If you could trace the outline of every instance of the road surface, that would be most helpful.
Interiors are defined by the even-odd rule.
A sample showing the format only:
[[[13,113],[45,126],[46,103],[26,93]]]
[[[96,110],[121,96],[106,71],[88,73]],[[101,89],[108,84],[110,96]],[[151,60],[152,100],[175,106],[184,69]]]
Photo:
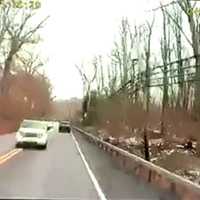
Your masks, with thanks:
[[[74,133],[76,140],[69,134],[56,134],[51,136],[49,142],[48,147],[46,151],[40,150],[33,150],[29,149],[21,151],[10,159],[0,165],[0,199],[11,198],[25,199],[28,198],[62,199],[93,200],[100,199],[104,200],[109,199],[118,200],[116,199],[158,200],[171,200],[176,199],[172,196],[161,192],[126,174],[116,167],[108,155],[107,155],[95,146],[89,143],[78,134]]]

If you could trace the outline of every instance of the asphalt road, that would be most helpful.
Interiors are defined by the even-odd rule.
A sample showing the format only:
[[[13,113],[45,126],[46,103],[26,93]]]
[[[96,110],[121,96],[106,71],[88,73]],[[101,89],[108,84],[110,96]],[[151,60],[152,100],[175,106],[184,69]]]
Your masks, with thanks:
[[[79,134],[74,133],[76,139],[79,145],[78,149],[72,135],[66,134],[51,135],[48,146],[47,151],[39,150],[34,150],[28,149],[22,151],[6,162],[0,165],[0,199],[12,198],[25,199],[29,198],[46,199],[62,199],[93,200],[100,199],[104,200],[109,199],[118,199],[123,200],[128,199],[147,200],[173,200],[175,198],[169,194],[166,194],[151,187],[131,176],[126,174],[116,167],[112,160],[103,152],[95,146],[87,142]],[[79,151],[81,148],[81,154]]]
[[[9,150],[13,149],[13,148],[15,144],[15,133],[9,133],[11,134],[0,135],[0,155],[2,155],[9,151]]]

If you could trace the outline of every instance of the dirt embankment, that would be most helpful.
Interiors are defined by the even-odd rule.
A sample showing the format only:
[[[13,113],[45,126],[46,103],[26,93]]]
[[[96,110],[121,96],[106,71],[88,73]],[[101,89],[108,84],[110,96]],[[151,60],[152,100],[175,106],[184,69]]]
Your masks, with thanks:
[[[200,184],[200,142],[193,140],[190,141],[185,138],[176,137],[170,138],[166,136],[165,137],[158,131],[148,131],[149,138],[150,154],[151,162],[168,170],[187,179],[192,181],[197,184]],[[144,145],[143,141],[141,137],[141,132],[135,132],[132,136],[118,137],[114,137],[109,134],[105,129],[97,130],[97,128],[91,127],[81,127],[98,137],[104,141],[108,142],[116,146],[136,155],[144,159]]]

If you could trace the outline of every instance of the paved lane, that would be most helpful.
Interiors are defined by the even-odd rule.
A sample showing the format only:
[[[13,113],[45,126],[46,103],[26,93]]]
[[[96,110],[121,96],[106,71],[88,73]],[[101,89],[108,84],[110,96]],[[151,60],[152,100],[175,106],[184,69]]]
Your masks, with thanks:
[[[15,146],[15,133],[9,133],[11,134],[0,135],[0,155],[2,155],[6,152],[14,148]]]
[[[31,198],[35,197],[40,198],[51,198],[56,199],[60,198],[69,199],[98,199],[97,193],[89,176],[73,141],[71,135],[57,135],[52,136],[48,147],[46,151],[39,150],[25,150],[17,155],[13,158],[7,162],[0,166],[0,197],[10,198],[21,197]]]
[[[145,183],[137,178],[127,174],[120,170],[115,162],[110,156],[96,146],[90,143],[82,137],[83,136],[75,131],[74,135],[80,145],[80,147],[86,158],[86,159],[95,175],[103,191],[106,195],[108,199],[113,200],[132,200],[130,199],[139,200],[175,200],[176,198],[171,194],[160,191]]]
[[[74,141],[71,135],[67,134],[54,134],[50,136],[50,140],[46,151],[40,150],[24,150],[7,162],[0,165],[0,198],[36,198],[67,199],[71,200],[75,199],[80,200],[94,200],[99,199],[97,191],[88,172]],[[73,133],[83,154],[92,172],[100,186],[100,189],[108,200],[128,200],[132,199],[136,200],[172,200],[176,199],[172,195],[164,193],[121,171],[115,164],[109,155],[106,154],[94,145],[88,143],[79,133]]]

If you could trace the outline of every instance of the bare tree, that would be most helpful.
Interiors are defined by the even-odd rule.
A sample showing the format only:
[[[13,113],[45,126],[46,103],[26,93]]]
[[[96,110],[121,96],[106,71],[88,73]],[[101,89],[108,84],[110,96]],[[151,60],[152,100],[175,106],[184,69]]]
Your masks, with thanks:
[[[115,42],[114,44],[115,46],[113,50],[112,51],[112,60],[119,66],[119,70],[121,83],[120,83],[122,87],[129,79],[130,77],[129,69],[130,71],[132,64],[132,55],[134,40],[133,36],[129,22],[127,18],[123,18],[121,21],[120,31],[119,36],[119,42]]]
[[[99,56],[94,57],[93,62],[94,68],[96,68],[96,78],[95,76],[97,87],[97,95],[102,95],[104,91],[105,87],[105,81],[104,76],[105,76],[104,72],[103,63],[102,56],[99,55]]]
[[[112,49],[111,56],[109,56],[110,61],[107,65],[107,81],[108,83],[106,88],[104,84],[104,88],[106,89],[106,96],[112,95],[111,96],[115,93],[117,89],[117,85],[120,77],[118,76],[119,72],[121,75],[121,70],[119,71],[118,67],[119,65],[115,59],[114,54],[113,56],[113,51]],[[122,79],[120,79],[120,84],[122,81]]]
[[[183,49],[182,51],[183,46],[182,41],[182,34],[180,30],[176,25],[177,23],[179,27],[182,27],[183,23],[182,22],[182,12],[179,7],[176,6],[178,5],[173,5],[173,18],[175,22],[176,20],[176,24],[175,23],[171,24],[173,33],[174,33],[175,39],[174,50],[175,56],[179,61],[177,64],[177,70],[178,78],[177,76],[178,82],[178,91],[176,103],[176,107],[179,108],[183,107],[185,99],[184,90],[184,71],[182,59],[182,55]]]
[[[14,71],[20,72],[18,71],[23,71],[27,73],[32,75],[36,75],[43,66],[44,66],[45,62],[41,59],[40,55],[32,53],[33,52],[26,51],[26,55],[24,51],[21,53],[16,53],[14,61],[15,61],[14,68],[15,68]]]
[[[194,16],[196,15],[192,12],[187,12],[193,10],[196,4],[196,2],[192,5],[191,1],[189,0],[184,0],[180,1],[180,0],[178,2],[179,5],[186,15],[188,19],[188,21],[190,28],[192,40],[192,46],[193,52],[196,57],[195,62],[196,67],[195,78],[196,79],[195,84],[195,93],[194,95],[195,97],[193,110],[195,119],[199,119],[200,117],[200,81],[198,81],[200,78],[200,37],[200,29],[199,16]]]
[[[6,30],[6,25],[5,27],[6,22],[9,9],[6,7],[0,7],[0,48],[5,38]]]
[[[128,34],[129,28],[128,30],[129,24],[127,19],[122,19],[121,24],[121,41],[122,53],[123,69],[123,84],[127,82],[128,78],[128,64],[129,60],[128,55]]]
[[[101,83],[101,90],[105,89],[104,88],[105,83],[104,78],[104,70],[102,61],[102,57],[100,55],[99,57],[99,63],[100,71],[100,75],[101,79],[100,77]]]
[[[39,35],[36,35],[37,31],[42,28],[48,17],[47,17],[40,22],[34,26],[29,24],[33,21],[31,21],[35,14],[32,10],[28,12],[22,9],[23,10],[16,10],[12,7],[6,6],[6,8],[3,8],[4,15],[2,13],[2,16],[7,15],[6,16],[6,20],[3,20],[3,25],[5,28],[5,34],[3,34],[7,37],[3,39],[6,40],[6,44],[4,47],[6,50],[6,57],[4,63],[3,79],[2,80],[1,92],[2,94],[6,94],[8,90],[8,86],[6,83],[6,81],[10,72],[11,66],[13,59],[13,58],[16,54],[16,53],[20,51],[24,45],[29,44],[34,44],[38,43],[40,39]]]
[[[195,59],[196,70],[194,79],[196,80],[195,83],[194,105],[193,108],[193,115],[195,119],[199,119],[200,117],[200,111],[199,113],[200,107],[200,81],[198,81],[198,80],[200,76],[200,51],[200,32],[199,25],[200,27],[199,20],[199,16],[194,14],[193,11],[194,9],[197,3],[197,2],[192,3],[190,0],[179,0],[176,2],[173,3],[178,3],[178,4],[182,10],[185,14],[188,20],[189,25],[191,34],[191,41],[188,37],[184,30],[174,17],[166,10],[165,11],[170,18],[172,19],[175,24],[180,30],[183,35],[188,42],[188,44],[192,47],[193,53],[194,54],[196,58]]]
[[[84,66],[82,64],[80,68],[78,65],[75,65],[75,66],[77,69],[82,79],[83,84],[83,88],[84,98],[85,98],[83,102],[83,118],[84,120],[87,116],[87,113],[90,105],[91,95],[90,97],[91,93],[91,86],[95,79],[97,74],[97,67],[96,65],[92,65],[94,68],[94,72],[92,77],[90,79],[89,77],[84,70]]]
[[[150,64],[151,48],[151,44],[152,34],[153,26],[155,21],[155,17],[154,17],[151,23],[151,25],[147,20],[146,24],[147,30],[147,37],[145,36],[147,38],[145,42],[145,48],[144,46],[145,56],[145,63],[146,67],[145,72],[145,87],[146,103],[146,111],[149,112],[150,95],[150,72],[151,72],[150,68]]]
[[[123,72],[122,67],[123,63],[122,65],[123,62],[121,58],[120,48],[118,44],[115,42],[115,46],[112,51],[111,57],[113,65],[117,66],[119,69],[116,71],[119,71],[120,85],[123,85]]]
[[[97,95],[100,95],[101,93],[102,88],[101,87],[101,73],[98,71],[100,71],[99,67],[98,58],[96,57],[94,57],[93,61],[93,65],[96,67],[97,71],[97,75],[95,80],[96,80]]]
[[[163,7],[161,4],[161,8],[163,16],[163,38],[161,40],[161,52],[163,63],[163,70],[162,68],[163,74],[163,90],[162,107],[162,118],[165,116],[164,115],[166,107],[169,105],[169,99],[168,86],[169,82],[168,73],[168,64],[167,66],[169,55],[169,46],[167,38],[167,17]],[[162,120],[161,125],[162,133],[164,130],[164,123],[163,119]]]
[[[154,16],[152,21],[151,24],[147,21],[146,23],[146,27],[145,30],[147,27],[146,33],[147,31],[147,36],[145,33],[145,39],[144,43],[145,43],[144,49],[145,55],[145,63],[146,67],[145,72],[145,85],[144,90],[146,99],[145,104],[146,102],[145,108],[148,115],[149,110],[150,98],[150,65],[151,47],[151,40],[153,27],[155,20],[155,16]],[[147,132],[147,124],[145,124],[144,131],[144,138],[143,136],[144,142],[144,146],[145,158],[147,161],[151,161],[150,160],[149,144],[149,140]]]

